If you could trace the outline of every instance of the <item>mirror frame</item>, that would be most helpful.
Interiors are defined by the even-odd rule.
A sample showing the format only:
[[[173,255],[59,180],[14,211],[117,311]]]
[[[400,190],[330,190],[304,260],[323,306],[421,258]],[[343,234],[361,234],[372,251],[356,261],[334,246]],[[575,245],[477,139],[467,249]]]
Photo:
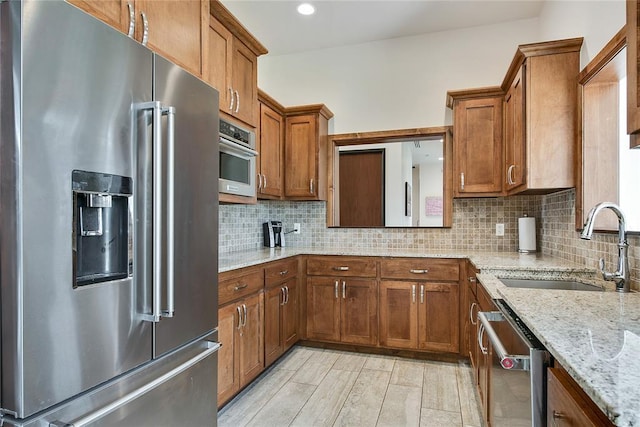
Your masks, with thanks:
[[[448,126],[436,127],[352,133],[328,135],[328,170],[327,185],[328,189],[327,202],[327,227],[333,228],[340,227],[339,208],[339,147],[344,146],[384,143],[438,136],[443,137],[443,151],[444,155],[443,174],[443,225],[435,227],[405,227],[399,226],[377,227],[348,227],[352,228],[419,228],[423,229],[436,228],[451,228],[453,212],[453,156],[452,127]]]
[[[583,163],[584,159],[583,146],[584,131],[583,122],[583,87],[592,79],[620,53],[627,45],[626,26],[624,26],[583,69],[578,76],[579,91],[578,92],[578,129],[576,143],[575,177],[576,185],[575,216],[575,227],[578,231],[582,230],[584,226],[583,219],[585,209],[591,209],[583,206]],[[596,232],[606,232],[617,233],[617,227],[615,230],[597,229]],[[617,169],[616,173],[620,173]]]

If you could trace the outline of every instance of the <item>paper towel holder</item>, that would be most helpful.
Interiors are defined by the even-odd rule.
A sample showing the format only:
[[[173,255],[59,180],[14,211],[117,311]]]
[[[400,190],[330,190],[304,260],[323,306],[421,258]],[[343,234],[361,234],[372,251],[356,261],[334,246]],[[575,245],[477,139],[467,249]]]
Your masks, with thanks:
[[[518,252],[522,254],[533,254],[537,252],[536,237],[536,230],[535,217],[529,217],[525,212],[522,217],[518,219]]]

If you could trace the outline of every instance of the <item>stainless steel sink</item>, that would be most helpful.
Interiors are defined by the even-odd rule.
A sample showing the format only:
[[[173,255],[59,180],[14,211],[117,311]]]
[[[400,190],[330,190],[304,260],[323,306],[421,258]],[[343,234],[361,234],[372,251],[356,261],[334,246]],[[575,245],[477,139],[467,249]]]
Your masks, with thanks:
[[[584,283],[573,280],[555,280],[533,279],[500,279],[507,287],[520,288],[550,289],[559,290],[599,291],[604,291],[604,288],[598,286]]]

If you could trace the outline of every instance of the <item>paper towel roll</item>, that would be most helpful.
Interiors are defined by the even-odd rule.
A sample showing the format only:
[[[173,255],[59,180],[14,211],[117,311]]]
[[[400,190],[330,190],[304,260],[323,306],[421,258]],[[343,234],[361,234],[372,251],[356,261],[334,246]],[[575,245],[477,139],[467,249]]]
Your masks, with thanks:
[[[519,252],[524,253],[532,252],[536,252],[536,234],[535,217],[522,217],[518,219],[519,248]]]

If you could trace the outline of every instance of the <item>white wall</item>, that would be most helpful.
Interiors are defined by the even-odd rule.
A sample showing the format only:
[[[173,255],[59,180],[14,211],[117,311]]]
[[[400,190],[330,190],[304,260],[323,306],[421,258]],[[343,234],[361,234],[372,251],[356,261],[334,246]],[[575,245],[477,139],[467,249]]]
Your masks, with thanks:
[[[589,0],[565,1],[546,1],[540,14],[539,19],[541,41],[577,37],[584,37],[581,61],[581,69],[585,66],[625,24],[626,20],[625,13],[625,0]]]
[[[496,85],[500,84],[519,44],[538,41],[538,19],[530,19],[495,25],[402,38],[280,56],[263,56],[259,58],[259,86],[285,106],[324,102],[335,115],[330,132],[340,133],[438,126],[451,123],[451,112],[445,105],[447,90]]]
[[[426,167],[420,167],[420,181],[422,184],[420,190],[420,198],[413,203],[419,203],[420,207],[420,225],[425,227],[434,226],[443,226],[443,216],[425,216],[425,201],[426,197],[438,197],[442,198],[443,194],[443,169],[430,164]]]
[[[259,86],[286,106],[314,103],[325,103],[336,115],[330,123],[330,133],[340,133],[437,126],[451,124],[451,111],[445,107],[445,98],[447,90],[500,85],[518,44],[573,37],[585,37],[582,66],[586,65],[625,23],[625,0],[547,0],[539,18],[492,25],[375,42],[280,56],[265,55],[259,58]]]

